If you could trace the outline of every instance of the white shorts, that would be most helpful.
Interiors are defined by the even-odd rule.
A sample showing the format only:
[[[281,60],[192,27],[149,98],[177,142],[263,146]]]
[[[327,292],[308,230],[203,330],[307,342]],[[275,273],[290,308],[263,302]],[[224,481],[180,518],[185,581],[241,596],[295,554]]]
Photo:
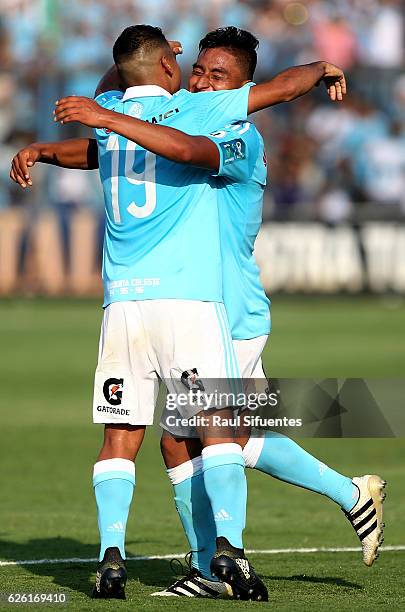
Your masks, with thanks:
[[[244,340],[234,340],[232,341],[238,364],[241,379],[243,379],[243,387],[239,387],[247,397],[251,393],[263,392],[267,389],[268,385],[267,379],[264,371],[261,356],[267,341],[269,335],[264,335],[256,338]],[[167,416],[174,416],[166,411],[162,414],[162,419],[160,423],[161,427],[176,437],[186,437],[193,438],[198,437],[197,431],[194,427],[186,425],[182,419],[181,425],[173,425],[173,423],[180,422],[180,414],[175,415],[178,421]]]
[[[100,340],[98,364],[95,375],[93,410],[93,423],[116,423],[136,425],[152,425],[160,380],[164,380],[170,393],[185,392],[185,386],[180,381],[184,374],[195,369],[208,392],[211,379],[235,379],[240,377],[224,305],[219,303],[185,300],[163,299],[162,300],[128,301],[111,303],[104,311]]]
[[[266,378],[263,368],[261,356],[265,347],[269,335],[264,335],[252,339],[244,340],[233,340],[233,345],[236,355],[241,376],[244,379],[256,379]]]

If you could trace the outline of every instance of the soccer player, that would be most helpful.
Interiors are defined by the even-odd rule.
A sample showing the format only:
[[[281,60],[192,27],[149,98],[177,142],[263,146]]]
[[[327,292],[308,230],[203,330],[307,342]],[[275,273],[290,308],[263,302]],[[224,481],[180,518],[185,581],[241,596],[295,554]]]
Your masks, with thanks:
[[[182,383],[197,376],[208,391],[211,380],[237,378],[239,374],[222,297],[222,275],[216,191],[210,184],[210,172],[182,164],[175,164],[142,149],[103,124],[96,130],[107,217],[103,269],[105,307],[94,393],[94,422],[106,423],[104,443],[94,469],[94,483],[101,539],[100,561],[94,593],[96,597],[123,597],[126,576],[124,565],[124,533],[135,480],[133,461],[142,442],[146,425],[152,424],[159,379],[165,380],[170,392],[177,392]],[[196,95],[184,90],[179,92],[180,72],[174,55],[160,29],[147,26],[132,26],[123,32],[114,45],[113,53],[120,77],[127,87],[126,92],[109,92],[98,97],[97,109],[112,118],[144,117],[154,123],[171,118],[180,127],[201,132],[237,118],[246,119],[250,88]],[[229,519],[217,527],[217,550],[211,561],[211,572],[231,584],[234,597],[242,599],[267,600],[267,590],[244,555],[242,537],[246,508],[246,484],[242,451],[231,432],[225,431],[217,438],[209,427],[199,434],[203,448],[205,486],[214,515],[225,510]],[[64,119],[63,105],[57,119]]]
[[[265,378],[260,356],[266,342],[269,326],[265,294],[260,283],[259,272],[254,264],[253,247],[261,215],[262,183],[257,178],[257,171],[243,175],[239,161],[239,184],[234,175],[232,180],[219,180],[219,189],[221,240],[224,253],[239,253],[239,257],[224,256],[224,298],[242,378]],[[270,431],[263,433],[254,432],[245,440],[241,440],[246,466],[257,469],[286,482],[323,494],[340,506],[356,531],[362,545],[364,564],[371,566],[378,555],[378,548],[383,540],[382,504],[385,494],[381,492],[386,483],[377,475],[369,475],[350,479],[333,470],[304,450],[291,439]],[[197,507],[190,502],[190,490],[195,495],[202,480],[199,474],[201,460],[198,456],[198,442],[177,440],[166,431],[162,439],[162,451],[174,489],[177,508],[193,551],[191,572],[160,594],[181,595],[185,586],[196,590],[199,574],[208,577],[207,565],[215,531],[214,521],[207,521],[206,502]],[[247,78],[252,79],[256,58],[257,41],[251,34],[231,28],[223,28],[210,33],[200,42],[200,53],[189,82],[190,91],[198,92],[242,86]],[[241,70],[245,55],[250,56],[250,65]],[[259,165],[263,153],[259,148],[257,158]],[[246,141],[246,151],[254,154]]]

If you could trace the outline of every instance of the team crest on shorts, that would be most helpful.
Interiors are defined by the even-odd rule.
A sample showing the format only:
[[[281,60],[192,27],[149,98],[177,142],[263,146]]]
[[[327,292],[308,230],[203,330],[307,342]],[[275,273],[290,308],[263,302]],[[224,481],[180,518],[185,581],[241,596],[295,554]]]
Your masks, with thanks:
[[[204,387],[202,382],[199,377],[197,369],[194,368],[189,370],[184,371],[181,376],[181,381],[186,388],[193,392],[204,391]]]
[[[103,389],[103,393],[106,400],[110,405],[116,406],[120,405],[122,401],[122,397],[124,380],[123,378],[109,378],[104,382]]]

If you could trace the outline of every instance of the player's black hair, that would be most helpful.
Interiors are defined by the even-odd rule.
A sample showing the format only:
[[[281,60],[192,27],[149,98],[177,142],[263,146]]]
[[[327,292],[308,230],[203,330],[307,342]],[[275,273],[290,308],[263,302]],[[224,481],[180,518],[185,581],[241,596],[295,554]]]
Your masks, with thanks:
[[[242,67],[246,74],[247,78],[252,79],[257,65],[257,49],[259,45],[259,41],[254,35],[247,31],[233,26],[219,28],[208,33],[199,43],[199,51],[200,53],[206,49],[222,47],[229,49],[237,54]]]
[[[158,27],[142,24],[143,25],[135,25],[127,27],[119,36],[113,46],[113,55],[114,61],[117,65],[124,60],[140,51],[150,52],[156,48],[169,45],[161,29]]]

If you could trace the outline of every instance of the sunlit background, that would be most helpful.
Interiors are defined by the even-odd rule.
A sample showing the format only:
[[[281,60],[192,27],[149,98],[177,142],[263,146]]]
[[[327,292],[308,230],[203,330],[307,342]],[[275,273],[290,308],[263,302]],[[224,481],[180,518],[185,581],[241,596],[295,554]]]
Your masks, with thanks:
[[[0,294],[60,294],[99,295],[99,257],[103,228],[103,205],[97,172],[67,171],[38,165],[33,172],[34,188],[28,193],[13,185],[8,177],[11,157],[23,146],[33,141],[61,139],[91,132],[77,126],[57,127],[52,122],[53,103],[59,96],[71,94],[92,96],[99,78],[112,63],[111,46],[124,27],[138,22],[162,26],[167,37],[182,41],[184,52],[181,62],[186,86],[191,63],[196,59],[198,40],[208,31],[222,25],[235,25],[252,31],[260,41],[257,81],[269,78],[286,67],[322,59],[340,65],[346,72],[350,92],[343,104],[332,104],[321,87],[300,100],[257,114],[254,119],[265,139],[269,164],[269,178],[264,211],[265,224],[256,248],[266,289],[272,291],[334,292],[341,291],[405,292],[405,112],[404,17],[400,0],[307,0],[302,2],[249,0],[242,1],[220,0],[164,2],[160,0],[1,0],[0,9],[0,135],[2,150],[0,168]]]

